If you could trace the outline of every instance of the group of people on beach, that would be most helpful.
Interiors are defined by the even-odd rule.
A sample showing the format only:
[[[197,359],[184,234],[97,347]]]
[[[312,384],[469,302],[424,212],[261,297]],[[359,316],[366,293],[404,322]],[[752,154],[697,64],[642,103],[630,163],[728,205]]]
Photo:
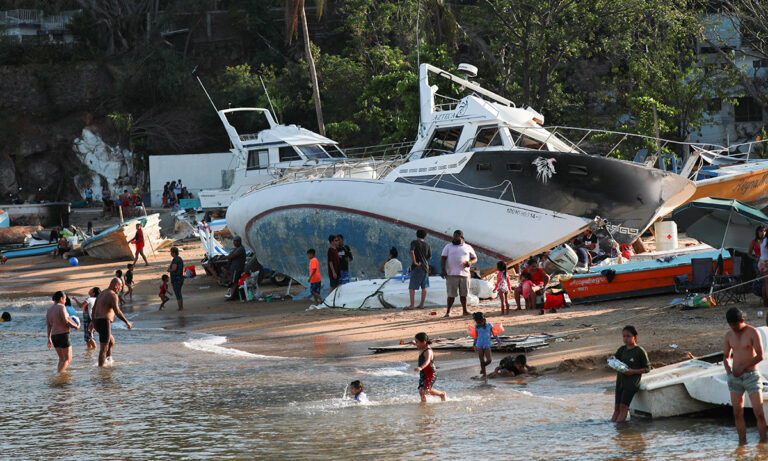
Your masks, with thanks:
[[[182,179],[178,179],[175,181],[169,181],[164,184],[163,191],[161,199],[163,208],[173,208],[180,200],[193,198],[192,194],[187,189],[182,183]]]

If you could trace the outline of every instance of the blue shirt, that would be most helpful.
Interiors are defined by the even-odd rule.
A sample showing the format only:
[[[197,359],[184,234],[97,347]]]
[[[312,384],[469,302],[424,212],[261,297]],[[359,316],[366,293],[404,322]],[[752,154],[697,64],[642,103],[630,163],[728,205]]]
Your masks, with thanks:
[[[475,339],[474,344],[478,349],[491,349],[491,343],[493,325],[488,322],[483,326],[475,326],[475,330],[477,334],[477,338]]]

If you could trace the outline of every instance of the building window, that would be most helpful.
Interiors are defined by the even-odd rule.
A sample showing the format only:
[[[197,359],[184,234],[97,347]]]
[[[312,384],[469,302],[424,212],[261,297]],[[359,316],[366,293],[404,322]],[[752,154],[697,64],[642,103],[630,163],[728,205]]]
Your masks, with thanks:
[[[735,122],[763,122],[763,114],[762,107],[754,98],[748,97],[737,98],[738,104],[734,107]]]

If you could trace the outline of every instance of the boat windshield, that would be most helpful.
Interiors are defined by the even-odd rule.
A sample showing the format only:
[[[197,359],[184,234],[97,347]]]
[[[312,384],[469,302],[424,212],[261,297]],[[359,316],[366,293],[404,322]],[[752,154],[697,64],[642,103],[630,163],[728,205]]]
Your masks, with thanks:
[[[329,155],[334,158],[343,158],[346,156],[345,155],[341,149],[339,149],[337,145],[333,144],[324,144],[322,146]]]
[[[483,148],[497,146],[502,146],[502,139],[499,127],[493,126],[488,127],[481,127],[478,129],[472,148]]]
[[[325,159],[329,158],[329,154],[319,145],[310,145],[306,146],[298,146],[302,153],[309,159]]]
[[[455,152],[458,140],[460,139],[463,128],[461,125],[456,127],[440,128],[436,129],[429,143],[428,143],[424,157],[432,157]]]

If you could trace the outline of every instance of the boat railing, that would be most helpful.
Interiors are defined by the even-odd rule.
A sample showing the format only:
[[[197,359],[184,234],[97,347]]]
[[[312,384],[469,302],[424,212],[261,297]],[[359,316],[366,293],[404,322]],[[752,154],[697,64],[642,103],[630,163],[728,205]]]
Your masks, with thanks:
[[[406,155],[390,155],[377,159],[348,159],[337,162],[281,168],[275,168],[272,172],[274,180],[252,186],[246,195],[260,189],[286,182],[305,179],[363,177],[373,179],[381,179],[406,160]]]
[[[343,150],[345,154],[348,158],[360,159],[362,158],[383,160],[389,157],[396,156],[402,156],[404,157],[408,154],[415,143],[415,141],[405,141],[396,143],[382,144],[369,146],[345,148]]]

